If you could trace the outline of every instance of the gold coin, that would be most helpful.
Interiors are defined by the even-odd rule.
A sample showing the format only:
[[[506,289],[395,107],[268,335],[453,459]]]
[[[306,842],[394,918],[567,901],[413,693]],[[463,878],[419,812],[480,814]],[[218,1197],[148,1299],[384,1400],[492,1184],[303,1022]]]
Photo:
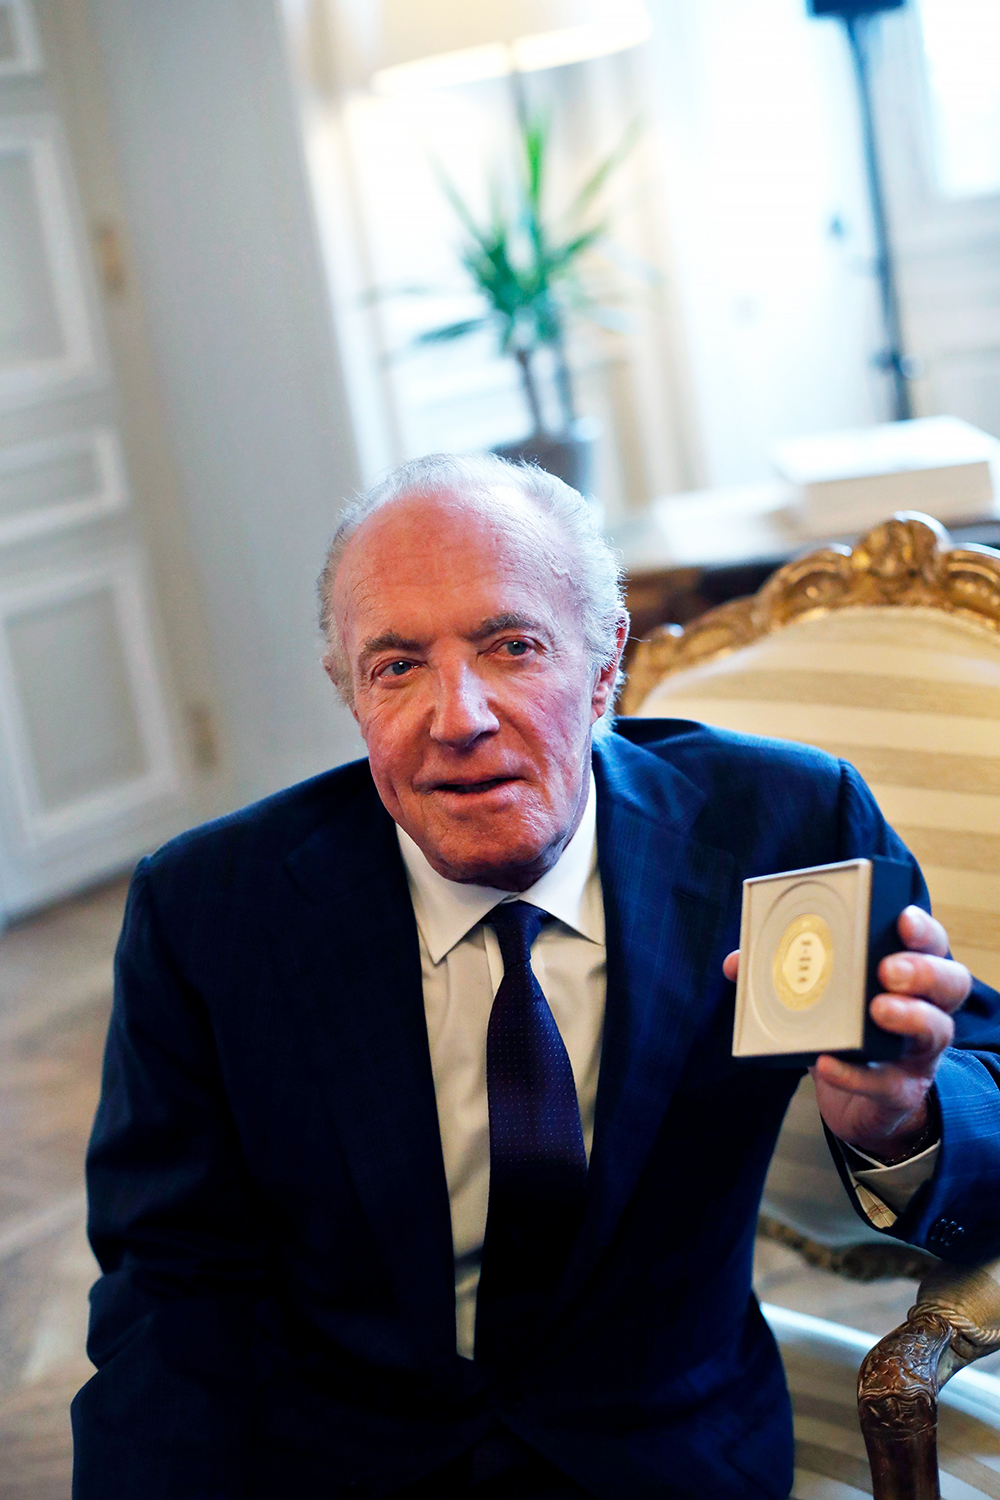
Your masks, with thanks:
[[[819,1001],[828,983],[833,968],[833,937],[827,922],[818,914],[806,914],[795,919],[785,930],[778,944],[773,964],[773,981],[779,1001],[787,1008],[794,1011],[807,1010]]]

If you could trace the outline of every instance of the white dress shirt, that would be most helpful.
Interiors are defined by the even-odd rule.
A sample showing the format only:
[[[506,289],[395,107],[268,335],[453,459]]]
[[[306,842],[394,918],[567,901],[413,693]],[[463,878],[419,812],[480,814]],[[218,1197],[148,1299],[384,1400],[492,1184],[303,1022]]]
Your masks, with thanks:
[[[884,1229],[891,1228],[918,1188],[933,1175],[941,1143],[936,1141],[920,1153],[890,1167],[882,1165],[874,1158],[854,1147],[850,1148],[856,1158],[870,1162],[871,1168],[848,1168],[857,1191],[860,1205],[875,1228]]]
[[[587,803],[580,825],[556,864],[536,883],[521,894],[450,881],[436,872],[412,839],[396,825],[419,935],[424,1002],[445,1170],[450,1200],[455,1267],[458,1353],[473,1358],[475,1307],[487,1213],[489,1182],[489,1137],[485,1039],[492,1003],[504,972],[496,935],[482,920],[499,902],[521,900],[547,911],[555,920],[542,928],[531,949],[531,964],[566,1046],[577,1090],[585,1148],[590,1159],[606,995],[605,915],[597,858],[595,785],[592,774]],[[922,1181],[931,1175],[938,1148],[933,1146],[919,1157],[891,1169],[876,1166],[857,1173],[854,1179],[867,1214],[877,1227],[888,1227]]]
[[[592,775],[582,822],[555,865],[530,888],[517,895],[487,887],[451,882],[434,871],[414,841],[401,829],[397,829],[419,933],[425,1010],[451,1214],[456,1273],[457,1341],[459,1353],[472,1358],[476,1299],[489,1190],[489,1137],[486,1067],[486,1035],[492,1003],[504,972],[495,932],[481,920],[499,902],[520,900],[541,908],[557,920],[545,925],[531,948],[531,964],[566,1046],[577,1090],[585,1147],[590,1157],[606,992],[605,922],[596,848],[596,792]]]

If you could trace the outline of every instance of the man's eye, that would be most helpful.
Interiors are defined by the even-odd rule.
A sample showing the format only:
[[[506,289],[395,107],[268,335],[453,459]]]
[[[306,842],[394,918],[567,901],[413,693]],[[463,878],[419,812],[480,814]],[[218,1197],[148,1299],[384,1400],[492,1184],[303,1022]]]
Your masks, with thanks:
[[[528,653],[531,650],[529,642],[518,640],[503,642],[502,648],[506,653],[512,656],[519,657]]]
[[[413,666],[412,662],[405,660],[399,660],[389,663],[381,669],[379,675],[393,678],[397,678],[406,674]]]

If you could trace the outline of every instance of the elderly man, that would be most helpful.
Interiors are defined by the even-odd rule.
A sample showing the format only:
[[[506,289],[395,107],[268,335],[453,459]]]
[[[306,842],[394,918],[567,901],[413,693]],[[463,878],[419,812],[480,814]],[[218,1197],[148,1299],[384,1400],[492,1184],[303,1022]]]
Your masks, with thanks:
[[[91,1352],[99,1371],[74,1402],[79,1500],[239,1500],[245,1496],[557,1497],[787,1497],[791,1478],[790,1417],[779,1357],[750,1290],[751,1243],[762,1182],[796,1073],[734,1064],[730,1052],[741,880],[750,875],[876,853],[910,862],[913,903],[899,923],[906,952],[883,962],[875,1019],[909,1040],[902,1062],[861,1068],[823,1057],[814,1069],[821,1107],[852,1190],[861,1182],[892,1233],[933,1248],[944,1224],[963,1259],[1000,1253],[1000,1067],[967,1045],[990,1030],[993,994],[978,987],[959,1017],[965,1051],[949,1045],[971,981],[928,914],[922,877],[852,768],[806,748],[724,734],[685,722],[608,721],[627,625],[614,564],[579,497],[550,476],[490,460],[426,459],[394,473],[343,518],[322,579],[329,673],[357,717],[369,756],[179,839],[139,866],[125,917],[102,1097],[90,1153],[91,1236],[105,1274],[94,1289]]]

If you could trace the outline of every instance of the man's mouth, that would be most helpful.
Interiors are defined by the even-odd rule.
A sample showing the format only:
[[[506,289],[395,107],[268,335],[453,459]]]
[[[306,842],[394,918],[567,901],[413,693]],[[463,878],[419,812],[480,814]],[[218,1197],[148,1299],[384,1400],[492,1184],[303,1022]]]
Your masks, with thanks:
[[[514,778],[508,777],[495,777],[476,781],[443,781],[434,784],[432,790],[462,795],[469,795],[488,792],[498,787],[509,784]]]

